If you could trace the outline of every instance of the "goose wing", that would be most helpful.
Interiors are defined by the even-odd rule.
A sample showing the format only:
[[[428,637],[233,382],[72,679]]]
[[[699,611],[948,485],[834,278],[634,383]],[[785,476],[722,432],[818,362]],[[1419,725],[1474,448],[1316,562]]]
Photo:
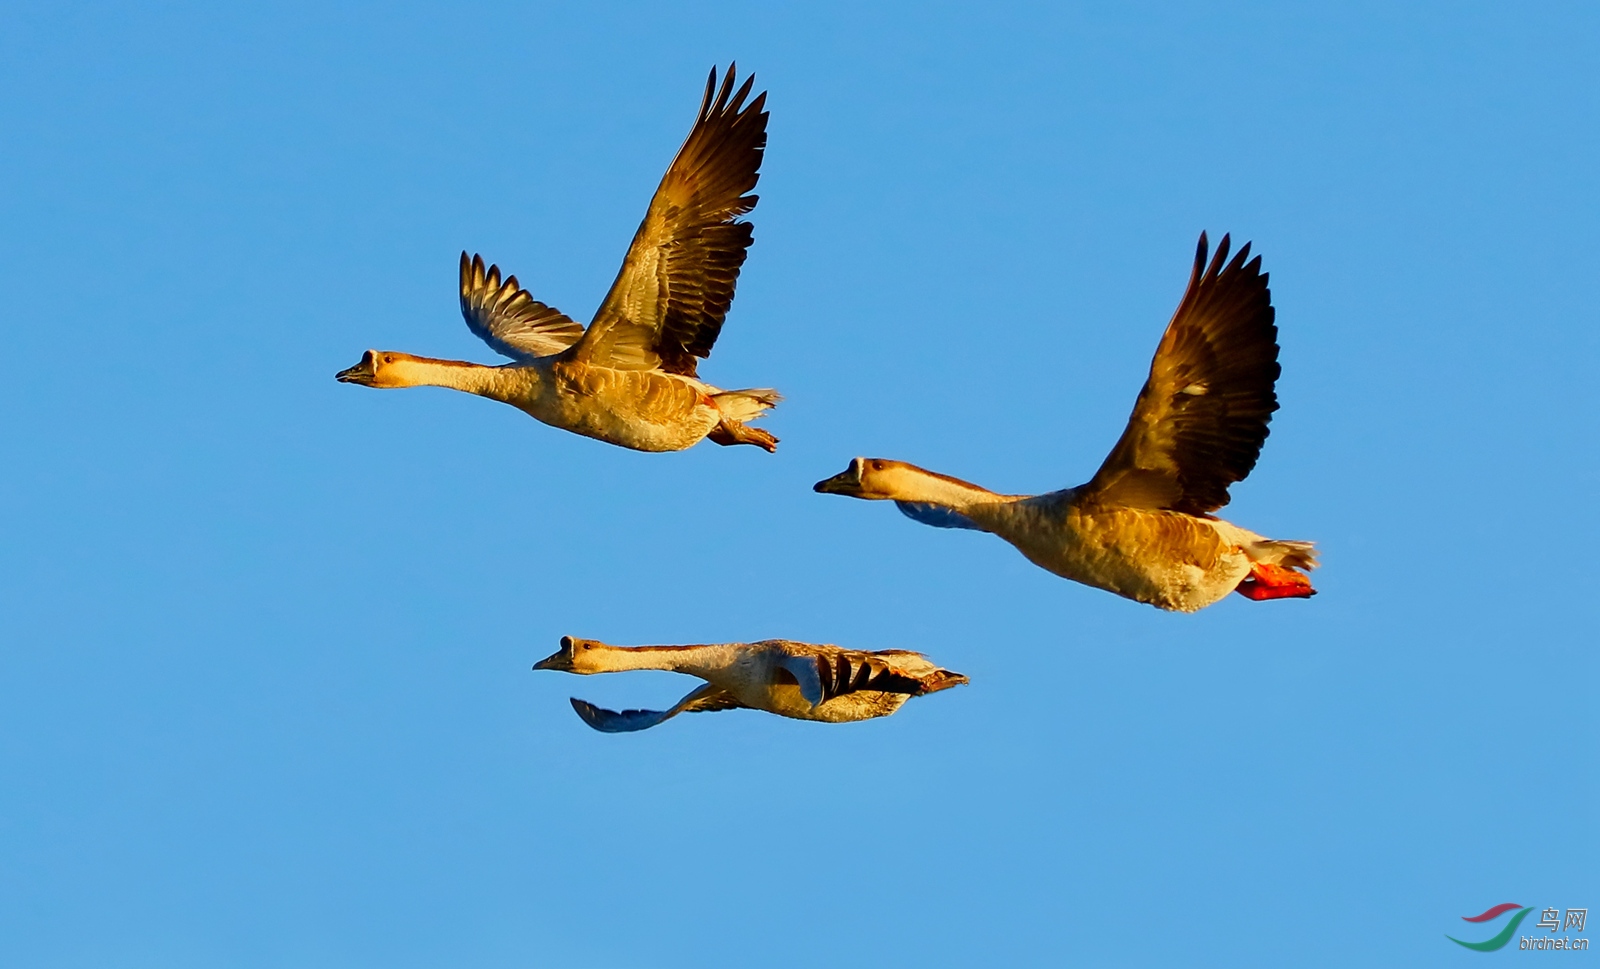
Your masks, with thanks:
[[[577,698],[570,698],[572,706],[585,723],[598,731],[612,733],[637,731],[652,727],[680,713],[691,712],[708,712],[741,708],[745,706],[728,693],[709,684],[705,684],[687,695],[667,711],[634,710],[614,711],[604,709]]]
[[[1248,474],[1256,462],[1278,403],[1273,387],[1280,371],[1268,275],[1260,271],[1260,256],[1248,262],[1249,242],[1229,261],[1229,236],[1224,236],[1208,266],[1206,236],[1202,232],[1189,285],[1156,351],[1149,377],[1139,395],[1125,431],[1084,492],[1088,496],[1111,504],[1203,514],[1220,508],[1229,502],[1228,487]]]
[[[867,690],[916,696],[929,691],[921,674],[901,668],[911,663],[895,663],[890,658],[914,657],[930,670],[941,673],[947,672],[935,668],[920,654],[897,651],[886,653],[874,653],[834,649],[804,654],[787,653],[778,664],[796,679],[802,696],[815,707],[837,696]]]
[[[587,331],[572,350],[577,360],[620,369],[651,369],[695,376],[697,359],[708,356],[723,324],[752,236],[751,224],[736,219],[754,208],[758,196],[746,194],[756,185],[766,140],[765,92],[745,106],[754,78],[752,74],[734,93],[735,67],[731,63],[719,90],[714,67],[694,126],[660,183],[612,287]]]
[[[575,343],[584,332],[583,327],[556,309],[532,298],[528,292],[520,287],[515,276],[508,276],[502,285],[498,265],[486,268],[480,255],[470,257],[463,250],[460,262],[460,302],[463,315],[470,330],[498,353],[516,360],[523,360],[560,353]]]

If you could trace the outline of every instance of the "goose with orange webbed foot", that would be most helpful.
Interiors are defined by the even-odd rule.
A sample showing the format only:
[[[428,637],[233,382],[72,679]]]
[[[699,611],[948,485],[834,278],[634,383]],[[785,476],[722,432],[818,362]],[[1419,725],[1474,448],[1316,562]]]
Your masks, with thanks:
[[[933,526],[988,531],[1012,544],[1031,561],[1055,574],[1168,610],[1194,612],[1236,591],[1253,600],[1308,597],[1316,594],[1305,571],[1316,567],[1316,554],[1310,542],[1271,540],[1210,515],[1228,503],[1228,485],[1245,478],[1256,462],[1277,402],[1273,384],[1280,373],[1273,306],[1259,257],[1248,262],[1249,243],[1229,262],[1226,235],[1208,266],[1206,236],[1202,233],[1189,286],[1161,341],[1125,432],[1092,480],[1079,487],[1038,495],[1004,495],[896,460],[855,458],[845,472],[815,484],[815,491],[866,499],[894,500],[906,516]]]
[[[723,445],[750,444],[774,451],[778,440],[768,432],[746,425],[777,403],[781,396],[771,389],[722,390],[698,379],[696,359],[708,356],[724,322],[752,236],[751,224],[738,218],[752,210],[766,138],[765,93],[746,104],[754,76],[735,91],[732,64],[718,89],[713,68],[695,125],[660,183],[608,295],[587,328],[531,296],[511,275],[502,284],[499,268],[462,252],[460,266],[460,306],[471,331],[514,362],[500,367],[429,358],[393,351],[368,350],[358,364],[336,374],[338,381],[378,388],[444,386],[511,404],[548,425],[643,452],[683,450],[706,438]]]
[[[897,650],[866,652],[784,640],[700,645],[620,647],[585,639],[563,637],[559,651],[534,665],[533,669],[589,674],[645,669],[685,673],[707,681],[666,711],[632,710],[610,711],[573,697],[571,703],[582,719],[593,728],[604,732],[629,732],[652,727],[680,713],[750,708],[800,720],[847,722],[891,715],[908,699],[969,682],[966,676],[936,667],[919,653]]]

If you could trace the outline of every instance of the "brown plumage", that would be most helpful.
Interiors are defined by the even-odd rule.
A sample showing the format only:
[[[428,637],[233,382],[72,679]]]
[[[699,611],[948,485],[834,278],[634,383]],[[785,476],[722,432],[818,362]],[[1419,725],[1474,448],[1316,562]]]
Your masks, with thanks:
[[[545,423],[622,446],[645,451],[681,450],[707,437],[720,444],[754,444],[773,451],[778,440],[765,431],[745,426],[780,400],[777,392],[762,388],[725,391],[697,379],[697,359],[709,356],[723,324],[753,235],[750,223],[738,219],[752,210],[766,138],[765,92],[748,101],[754,76],[735,89],[735,69],[731,64],[719,87],[713,68],[692,130],[663,176],[612,286],[587,330],[522,289],[514,275],[501,280],[500,270],[476,255],[461,254],[459,296],[463,315],[471,331],[516,363],[497,368],[370,350],[359,364],[336,375],[342,381],[384,388],[426,385],[447,386],[512,404]]]
[[[708,681],[666,711],[636,710],[610,711],[573,697],[571,704],[588,725],[604,732],[628,732],[652,727],[680,713],[752,708],[795,719],[829,722],[849,722],[891,715],[910,698],[968,683],[967,676],[937,667],[921,654],[904,650],[866,651],[784,640],[680,646],[617,647],[591,640],[563,636],[559,651],[534,665],[534,669],[590,674],[642,669],[666,670],[695,676]]]
[[[1086,485],[1033,496],[998,494],[973,484],[898,461],[857,457],[845,472],[816,484],[815,490],[860,498],[894,500],[906,516],[936,527],[977,529],[999,535],[1036,564],[1058,575],[1168,610],[1195,611],[1236,590],[1252,599],[1301,598],[1315,594],[1304,571],[1316,567],[1312,543],[1268,539],[1208,514],[1228,503],[1228,487],[1246,476],[1256,463],[1277,403],[1273,384],[1279,374],[1277,334],[1267,277],[1246,244],[1230,262],[1226,235],[1208,265],[1206,235],[1201,234],[1189,285],[1160,342],[1125,431],[1094,477]]]
[[[931,673],[925,667],[925,659],[921,654],[898,650],[868,652],[828,647],[809,654],[798,652],[799,648],[810,644],[786,644],[815,669],[823,701],[862,691],[919,696],[966,682],[966,677],[935,668]],[[786,669],[780,669],[775,678],[777,682],[799,685],[797,677]],[[913,674],[894,664],[919,661]]]

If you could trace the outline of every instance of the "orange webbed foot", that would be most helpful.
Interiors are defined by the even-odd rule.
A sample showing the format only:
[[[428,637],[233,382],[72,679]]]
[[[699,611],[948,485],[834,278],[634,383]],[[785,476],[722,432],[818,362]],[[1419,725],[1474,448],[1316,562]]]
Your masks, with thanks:
[[[1308,598],[1316,594],[1307,575],[1293,568],[1257,563],[1252,565],[1250,573],[1234,590],[1253,601],[1261,601],[1286,598]]]

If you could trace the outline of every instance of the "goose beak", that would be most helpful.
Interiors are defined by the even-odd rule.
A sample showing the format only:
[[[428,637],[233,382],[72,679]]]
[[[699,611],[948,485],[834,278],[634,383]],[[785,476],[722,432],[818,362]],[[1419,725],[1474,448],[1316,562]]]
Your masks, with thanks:
[[[844,472],[818,482],[813,486],[813,490],[818,493],[836,494],[861,498],[863,490],[861,479],[861,462],[854,459]]]
[[[375,355],[369,350],[363,356],[359,363],[335,374],[336,381],[370,386],[376,378]]]
[[[548,657],[535,663],[531,668],[536,671],[541,670],[569,671],[571,667],[570,656],[565,650],[560,650]]]

